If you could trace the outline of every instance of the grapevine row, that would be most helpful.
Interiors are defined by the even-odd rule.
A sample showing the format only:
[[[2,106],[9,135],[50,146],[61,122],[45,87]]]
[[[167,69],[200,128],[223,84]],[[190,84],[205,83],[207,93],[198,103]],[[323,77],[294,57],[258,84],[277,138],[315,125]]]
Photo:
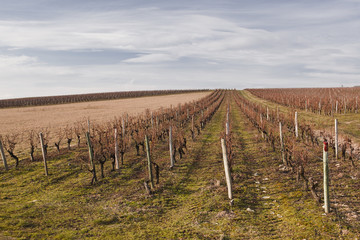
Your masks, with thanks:
[[[98,101],[103,100],[111,100],[129,98],[143,97],[165,95],[174,94],[189,93],[205,91],[209,91],[204,89],[205,90],[165,90],[143,91],[132,91],[118,92],[96,93],[84,94],[55,96],[37,97],[10,99],[0,100],[0,108],[20,107],[31,106],[38,106],[47,105],[62,104],[82,102]]]
[[[294,113],[283,114],[276,111],[272,111],[262,105],[252,102],[245,98],[237,92],[234,93],[236,103],[239,108],[250,121],[258,130],[264,140],[269,143],[273,150],[281,152],[281,157],[283,162],[281,170],[285,172],[295,172],[298,182],[301,178],[304,182],[304,189],[310,190],[316,201],[320,202],[320,197],[316,190],[317,184],[315,180],[321,174],[311,167],[311,161],[322,154],[320,144],[321,140],[329,142],[329,146],[333,149],[335,155],[335,148],[333,136],[323,133],[318,136],[312,128],[306,124],[298,124],[299,132],[298,137],[296,137]],[[350,153],[348,157],[352,163],[355,157],[350,140],[341,144],[342,154],[345,161],[346,148],[350,148]]]
[[[278,89],[246,89],[255,96],[289,107],[309,111],[320,114],[333,116],[334,114],[341,113],[358,113],[359,108],[359,104],[358,100],[360,95],[360,87],[354,87],[350,88],[300,88]]]
[[[105,124],[94,124],[88,121],[88,125],[78,122],[72,127],[67,127],[58,131],[52,138],[58,154],[60,154],[62,143],[65,139],[67,148],[70,151],[74,146],[73,141],[76,141],[77,147],[81,147],[85,142],[85,132],[89,132],[93,154],[94,162],[100,166],[101,172],[101,176],[104,177],[104,169],[106,161],[111,161],[113,170],[117,169],[115,159],[118,152],[121,164],[123,164],[125,155],[133,148],[139,156],[141,151],[145,152],[145,135],[149,139],[151,151],[154,151],[156,144],[162,144],[169,140],[169,129],[171,126],[173,139],[172,143],[174,148],[173,155],[174,158],[178,156],[181,159],[187,147],[186,131],[188,130],[193,140],[196,137],[211,119],[221,104],[225,95],[225,91],[221,90],[216,90],[207,96],[195,102],[183,104],[178,106],[151,112],[148,110],[143,114],[133,117],[125,114],[121,117],[109,122]],[[19,167],[19,150],[15,147],[20,145],[21,141],[25,141],[31,161],[37,160],[35,153],[39,151],[39,143],[38,134],[34,129],[24,135],[16,134],[11,134],[0,137],[0,139],[6,151],[15,161],[15,167]],[[44,143],[45,156],[50,145],[50,138],[52,133],[47,129],[42,132]],[[115,138],[117,142],[117,151],[115,151]],[[153,162],[155,169],[157,164]]]

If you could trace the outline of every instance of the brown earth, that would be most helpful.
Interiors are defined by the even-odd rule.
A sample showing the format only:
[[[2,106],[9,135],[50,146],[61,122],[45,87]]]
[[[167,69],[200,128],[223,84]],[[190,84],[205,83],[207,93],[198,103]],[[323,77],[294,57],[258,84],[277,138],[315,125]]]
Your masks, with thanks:
[[[86,122],[88,118],[94,123],[106,122],[112,120],[116,117],[119,117],[126,113],[130,115],[136,115],[141,113],[148,109],[152,111],[160,109],[162,107],[166,108],[171,106],[176,106],[180,103],[192,102],[208,95],[211,92],[198,92],[196,93],[191,93],[159,96],[125,99],[90,102],[56,105],[47,106],[27,107],[4,109],[0,109],[0,134],[4,135],[14,133],[20,133],[33,129],[39,131],[46,128],[53,129],[58,129],[68,126],[73,126],[76,122],[81,121]]]

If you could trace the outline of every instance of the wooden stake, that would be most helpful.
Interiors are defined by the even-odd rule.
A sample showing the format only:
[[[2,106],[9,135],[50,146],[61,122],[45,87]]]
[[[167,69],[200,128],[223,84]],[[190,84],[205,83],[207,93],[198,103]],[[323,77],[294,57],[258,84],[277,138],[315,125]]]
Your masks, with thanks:
[[[145,135],[145,140],[147,156],[148,167],[149,177],[150,185],[151,189],[154,189],[153,175],[152,172],[151,160],[150,149],[148,137],[149,136]]]
[[[118,170],[120,169],[119,160],[119,154],[118,139],[117,128],[115,128],[114,131],[114,135],[115,151],[115,169]]]
[[[266,112],[267,116],[267,121],[269,121],[269,108],[267,106],[267,114]]]
[[[42,151],[43,159],[44,163],[45,175],[48,176],[48,170],[46,156],[44,145],[43,135],[41,131],[39,134],[41,147]]]
[[[298,137],[298,114],[299,113],[295,112],[295,135],[297,139]]]
[[[192,138],[194,141],[195,137],[194,127],[195,128],[194,124],[195,126],[194,121],[194,115],[192,115],[192,127],[191,125],[192,129]]]
[[[122,137],[124,140],[125,136],[125,121],[123,117],[122,119]]]
[[[325,213],[329,213],[330,212],[330,208],[329,191],[329,176],[328,157],[328,143],[326,139],[324,141],[323,155],[323,159],[324,177],[324,199]]]
[[[229,121],[229,108],[227,109],[226,122],[226,126],[225,124],[226,130],[226,136],[229,136],[230,132],[229,123],[230,119]]]
[[[230,205],[233,205],[232,185],[231,175],[228,161],[227,152],[225,141],[224,139],[221,139],[221,143],[223,156],[224,167],[226,180],[228,192],[228,196],[230,200]]]
[[[90,162],[92,169],[90,170],[93,174],[93,176],[92,183],[97,181],[96,172],[96,170],[94,160],[94,154],[93,149],[90,138],[90,133],[88,132],[86,132],[86,137],[89,150],[89,154]]]
[[[90,120],[89,117],[87,121],[88,125],[88,129],[89,135],[91,131],[90,130]]]
[[[281,150],[282,160],[284,165],[287,166],[287,163],[285,157],[285,152],[283,139],[282,130],[282,125],[280,121],[279,123],[279,128],[280,138]]]
[[[356,97],[356,104],[355,113],[359,112],[358,111],[358,97]]]
[[[6,157],[3,147],[1,140],[0,141],[0,151],[2,158],[5,169],[7,172],[9,169],[7,163]]]
[[[154,127],[154,122],[153,117],[153,113],[151,111],[151,124],[152,130]]]
[[[338,157],[338,119],[335,119],[335,156],[337,160]]]
[[[170,158],[170,168],[173,168],[175,163],[175,160],[173,154],[173,147],[172,132],[172,126],[170,126],[169,129],[169,142]]]
[[[338,112],[338,101],[336,101],[335,109],[336,115]]]
[[[261,133],[263,139],[264,137],[264,132],[262,128],[263,126],[263,120],[261,112],[260,114],[260,118],[261,128]]]

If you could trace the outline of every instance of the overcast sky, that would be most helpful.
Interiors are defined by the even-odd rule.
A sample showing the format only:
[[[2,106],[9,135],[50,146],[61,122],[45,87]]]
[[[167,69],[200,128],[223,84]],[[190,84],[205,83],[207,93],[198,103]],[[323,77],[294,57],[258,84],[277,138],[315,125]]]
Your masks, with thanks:
[[[360,0],[289,1],[285,0],[207,0],[189,1],[162,0],[156,1],[144,0],[0,0],[0,98],[132,90],[209,88],[306,87],[329,87],[360,85]]]

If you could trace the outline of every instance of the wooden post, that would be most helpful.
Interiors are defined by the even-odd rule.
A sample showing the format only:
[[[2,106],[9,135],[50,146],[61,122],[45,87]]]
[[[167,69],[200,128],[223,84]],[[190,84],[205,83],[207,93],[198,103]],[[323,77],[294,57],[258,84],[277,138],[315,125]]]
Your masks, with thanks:
[[[172,132],[172,126],[170,126],[169,129],[169,142],[170,158],[170,168],[173,168],[175,163],[175,160],[173,154],[173,147]]]
[[[151,162],[150,149],[148,137],[149,136],[145,135],[145,140],[147,156],[148,168],[150,184],[151,189],[154,189],[154,185],[153,178]]]
[[[154,127],[154,122],[153,117],[153,113],[151,111],[151,124],[152,130]]]
[[[89,135],[91,131],[90,130],[90,120],[89,117],[87,121],[88,125],[88,129]]]
[[[232,185],[231,175],[228,161],[227,152],[225,141],[224,139],[221,139],[221,143],[223,156],[224,167],[226,180],[228,192],[228,196],[230,200],[230,205],[233,205]]]
[[[118,137],[117,128],[115,128],[114,131],[114,135],[115,151],[115,168],[116,170],[120,169],[119,162],[119,152],[118,141]]]
[[[330,212],[330,208],[329,191],[329,176],[328,157],[328,143],[326,139],[324,141],[323,155],[323,159],[324,177],[324,199],[325,213],[329,213]]]
[[[5,169],[7,172],[9,169],[7,163],[6,157],[5,154],[1,140],[0,141],[0,151],[2,158]]]
[[[269,121],[269,108],[267,106],[267,114],[266,112],[267,116],[267,121]]]
[[[263,139],[264,137],[264,133],[263,124],[263,120],[261,112],[260,114],[260,118],[261,128],[261,133]]]
[[[90,133],[88,132],[86,132],[86,137],[89,150],[89,155],[91,166],[92,167],[91,171],[93,174],[92,184],[95,180],[96,183],[97,179],[96,174],[96,170],[94,160],[94,154],[90,138]]]
[[[358,111],[358,97],[356,97],[356,102],[355,113],[359,112]]]
[[[189,107],[187,110],[187,118],[188,120],[190,115],[189,114]]]
[[[307,98],[305,101],[305,111],[307,112],[308,111],[307,106]]]
[[[227,120],[226,125],[226,136],[229,136],[230,133],[229,130],[230,132],[229,127],[229,123]]]
[[[338,157],[338,119],[335,119],[335,156],[337,160]]]
[[[226,121],[229,122],[229,116],[230,110],[229,112],[229,107],[227,108]]]
[[[230,135],[230,131],[229,120],[230,122],[229,117],[229,108],[227,109],[226,122],[226,126],[225,124],[226,130],[226,136],[229,136]]]
[[[125,121],[123,117],[122,119],[122,137],[124,140],[125,136]]]
[[[336,101],[335,109],[336,115],[338,112],[338,101]]]
[[[285,153],[284,144],[282,132],[282,124],[283,123],[279,122],[279,130],[280,138],[281,150],[282,160],[284,165],[287,166],[287,163],[285,157]]]
[[[277,107],[277,119],[279,122],[279,107]]]
[[[297,139],[298,137],[298,114],[299,113],[295,112],[295,135]]]
[[[42,151],[43,159],[44,163],[45,175],[48,176],[48,170],[46,156],[44,145],[43,135],[41,131],[39,134],[41,147]]]
[[[195,137],[195,131],[194,133],[195,128],[194,130],[195,127],[194,124],[195,126],[194,121],[194,115],[192,115],[192,124],[191,129],[192,127],[192,138],[194,141]]]

